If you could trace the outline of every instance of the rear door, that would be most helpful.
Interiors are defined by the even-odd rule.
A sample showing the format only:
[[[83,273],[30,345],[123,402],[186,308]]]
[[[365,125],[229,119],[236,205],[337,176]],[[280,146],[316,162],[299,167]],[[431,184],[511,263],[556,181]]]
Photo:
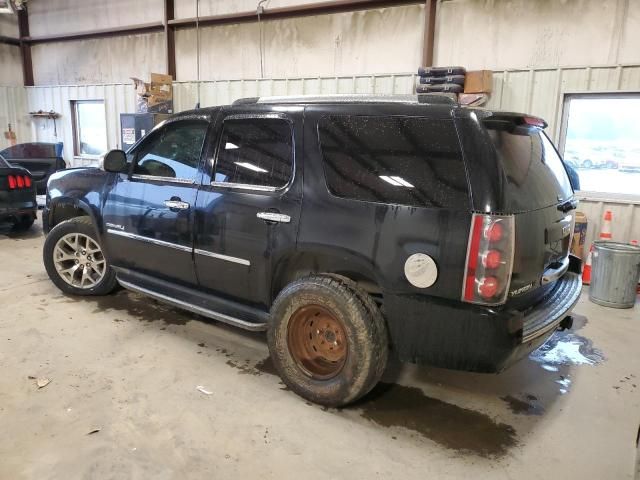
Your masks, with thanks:
[[[302,108],[292,107],[287,113],[251,112],[232,109],[224,111],[218,123],[218,137],[211,142],[203,183],[199,192],[196,207],[195,244],[195,266],[201,288],[222,297],[250,302],[258,308],[269,309],[272,291],[271,280],[279,262],[295,250],[301,203],[302,168],[296,160],[302,156]]]
[[[577,205],[565,167],[555,148],[541,128],[537,126],[542,121],[530,117],[497,115],[482,121],[484,142],[473,142],[474,148],[467,140],[465,149],[470,172],[475,209],[482,212],[514,214],[516,231],[513,274],[511,279],[510,296],[518,296],[559,278],[568,266],[568,258],[571,235],[573,228],[573,211]],[[486,147],[485,156],[480,152]],[[469,133],[463,127],[462,134]]]
[[[132,153],[133,163],[130,174],[121,174],[107,197],[103,211],[106,248],[113,265],[164,280],[193,286],[197,284],[193,262],[193,223],[197,191],[196,180],[199,176],[199,166],[209,122],[203,119],[191,120],[178,120],[165,124],[142,141]]]

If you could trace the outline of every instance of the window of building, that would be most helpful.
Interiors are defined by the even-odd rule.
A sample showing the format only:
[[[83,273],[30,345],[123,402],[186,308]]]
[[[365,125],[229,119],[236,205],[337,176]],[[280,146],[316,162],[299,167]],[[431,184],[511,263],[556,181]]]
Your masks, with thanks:
[[[574,170],[579,178],[580,190],[584,192],[595,192],[613,194],[640,194],[639,184],[640,180],[640,123],[636,120],[640,107],[640,94],[582,94],[565,96],[561,149],[565,163]]]
[[[328,188],[335,196],[365,201],[428,207],[469,207],[469,201],[466,173],[453,121],[441,119],[435,120],[413,117],[328,116],[319,122],[319,134]]]
[[[235,119],[231,118],[224,121],[223,129],[216,159],[214,181],[220,184],[253,186],[258,188],[275,189],[285,187],[292,178],[293,158],[293,145],[291,124],[286,120],[279,118],[249,118]]]
[[[168,124],[151,134],[135,151],[136,161],[133,174],[190,180],[195,179],[202,152],[202,149],[209,123],[200,121],[182,121]]]
[[[72,101],[74,144],[74,152],[75,156],[91,157],[96,157],[104,154],[107,150],[107,139],[106,118],[104,101],[100,100],[79,100],[77,101]]]

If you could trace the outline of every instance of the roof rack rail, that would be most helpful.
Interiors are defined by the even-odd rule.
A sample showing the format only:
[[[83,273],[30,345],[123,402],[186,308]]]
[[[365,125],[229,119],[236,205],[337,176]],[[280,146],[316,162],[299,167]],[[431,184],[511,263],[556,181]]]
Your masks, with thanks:
[[[403,103],[418,104],[416,103],[429,104],[456,105],[457,103],[454,99],[446,94],[440,93],[427,93],[429,94],[409,95],[380,95],[358,94],[316,95],[284,96],[251,97],[239,99],[233,102],[233,105],[268,104],[309,104],[334,103]]]

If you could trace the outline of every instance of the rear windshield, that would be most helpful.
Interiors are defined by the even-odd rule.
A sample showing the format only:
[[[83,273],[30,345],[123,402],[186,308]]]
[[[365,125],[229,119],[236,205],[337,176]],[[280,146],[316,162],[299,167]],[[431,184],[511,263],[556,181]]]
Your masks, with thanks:
[[[9,166],[7,162],[6,162],[2,156],[0,156],[0,168],[8,168]]]
[[[435,120],[417,117],[350,116],[338,115],[323,117],[319,123],[319,135],[327,184],[331,193],[339,197],[363,201],[426,207],[445,207],[468,208],[470,203],[465,168],[453,121],[448,119]]]
[[[499,127],[487,126],[490,137],[495,148],[507,180],[505,188],[509,208],[515,211],[525,211],[554,205],[569,198],[573,193],[569,179],[562,161],[555,149],[545,134],[540,129],[518,129],[512,130]]]
[[[56,158],[56,144],[48,143],[26,143],[24,144],[19,144],[8,148],[0,152],[3,157],[8,160],[15,159],[42,158]]]

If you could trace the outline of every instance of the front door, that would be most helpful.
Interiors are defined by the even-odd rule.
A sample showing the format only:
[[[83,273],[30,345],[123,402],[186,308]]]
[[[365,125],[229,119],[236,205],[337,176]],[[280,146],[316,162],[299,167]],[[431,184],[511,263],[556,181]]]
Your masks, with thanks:
[[[113,265],[163,280],[195,286],[197,282],[193,262],[193,222],[200,160],[209,122],[204,120],[177,120],[164,125],[139,144],[133,152],[133,164],[129,175],[121,175],[116,184],[107,197],[103,212],[106,248]]]
[[[230,110],[219,120],[218,137],[211,145],[208,161],[210,171],[205,174],[196,205],[195,265],[201,288],[231,300],[239,299],[263,310],[269,309],[272,293],[272,274],[283,260],[290,257],[295,250],[301,203],[302,170],[294,160],[297,154],[302,154],[302,111],[290,111],[285,115],[267,113],[263,115],[249,114]]]

